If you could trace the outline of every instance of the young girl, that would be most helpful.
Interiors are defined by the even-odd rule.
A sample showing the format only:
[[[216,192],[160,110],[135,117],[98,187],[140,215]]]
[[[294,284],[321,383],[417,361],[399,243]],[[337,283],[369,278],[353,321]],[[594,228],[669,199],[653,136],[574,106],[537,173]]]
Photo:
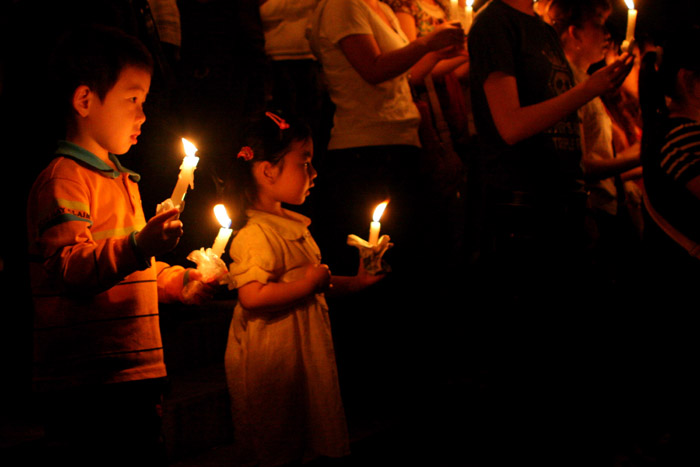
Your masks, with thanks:
[[[254,122],[246,134],[247,142],[234,160],[231,182],[234,209],[239,226],[245,223],[232,241],[230,274],[238,290],[238,299],[231,324],[225,359],[228,385],[232,403],[236,460],[244,465],[274,465],[307,461],[319,456],[340,457],[349,454],[349,440],[339,386],[329,318],[324,292],[345,292],[359,290],[379,280],[381,276],[368,275],[361,267],[355,277],[332,276],[327,266],[321,263],[321,252],[308,231],[309,219],[282,207],[283,203],[301,206],[318,176],[312,165],[313,147],[310,130],[300,123],[288,122],[269,112],[259,121]]]

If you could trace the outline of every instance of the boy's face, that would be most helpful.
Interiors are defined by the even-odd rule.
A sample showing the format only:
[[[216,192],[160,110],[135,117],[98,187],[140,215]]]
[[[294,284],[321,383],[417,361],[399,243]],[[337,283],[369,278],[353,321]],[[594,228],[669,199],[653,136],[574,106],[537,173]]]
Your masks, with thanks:
[[[126,153],[132,145],[136,144],[137,138],[141,132],[141,127],[146,118],[143,110],[143,106],[150,88],[151,76],[149,72],[135,67],[125,67],[115,84],[102,101],[94,92],[92,97],[80,138],[84,147],[99,156],[106,156],[106,152],[118,155]]]

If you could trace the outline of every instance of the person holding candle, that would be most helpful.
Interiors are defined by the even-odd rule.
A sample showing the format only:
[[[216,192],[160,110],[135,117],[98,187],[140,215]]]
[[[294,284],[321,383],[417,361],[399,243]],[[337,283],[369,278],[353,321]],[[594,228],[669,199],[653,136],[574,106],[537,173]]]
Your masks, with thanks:
[[[687,307],[697,299],[697,285],[700,280],[700,228],[696,221],[700,212],[700,56],[696,52],[700,46],[700,32],[693,16],[688,23],[680,22],[673,24],[676,29],[659,42],[659,49],[645,53],[642,58],[639,77],[639,96],[643,122],[642,155],[644,197],[643,276],[640,282],[640,302],[654,314],[640,316],[636,324],[634,348],[639,357],[635,370],[640,377],[629,383],[636,397],[630,401],[642,401],[647,408],[644,417],[636,418],[649,430],[663,426],[674,449],[675,457],[686,462],[694,462],[697,431],[693,422],[698,416],[696,401],[698,390],[697,380],[688,369],[693,367],[697,360],[696,331]]]
[[[426,212],[419,132],[420,113],[414,102],[409,80],[419,82],[442,60],[460,55],[464,45],[464,33],[461,26],[445,24],[414,41],[409,41],[390,6],[377,0],[322,0],[311,18],[308,35],[312,51],[319,59],[335,109],[333,125],[327,152],[319,164],[326,175],[319,185],[320,199],[315,201],[313,207],[319,213],[318,238],[332,254],[332,269],[351,274],[355,260],[342,249],[346,236],[366,221],[366,211],[384,199],[391,198],[396,221],[391,230],[402,250],[411,253],[403,256],[407,264],[413,263],[420,248],[412,249],[418,243],[419,217]],[[399,252],[392,252],[397,269],[401,271]],[[336,201],[341,198],[345,201],[341,207]]]
[[[566,297],[579,282],[562,271],[580,274],[582,257],[585,238],[583,220],[586,197],[580,163],[582,154],[577,110],[588,101],[620,85],[631,68],[632,58],[626,54],[580,83],[576,83],[556,32],[534,13],[532,0],[493,0],[477,15],[469,35],[472,107],[481,145],[479,169],[484,195],[484,246],[481,257],[494,286],[501,290],[503,278],[499,273],[504,269],[531,272],[512,276],[506,287],[508,294],[499,294],[504,299],[557,302],[556,297]],[[557,285],[543,296],[538,291],[541,285],[550,281]]]
[[[635,176],[628,172],[641,166],[639,143],[617,153],[613,144],[613,125],[601,98],[597,96],[579,109],[581,119],[584,179],[588,193],[588,210],[591,222],[589,227],[591,250],[596,267],[593,275],[600,279],[600,285],[608,294],[613,283],[620,289],[623,283],[635,288],[637,284],[632,278],[638,267],[634,266],[638,257],[639,236],[626,208],[629,203],[641,204],[641,189],[631,178]],[[609,0],[552,0],[543,17],[560,35],[565,54],[571,66],[576,82],[586,81],[590,67],[603,60],[610,45],[610,36],[605,24],[612,8]],[[642,174],[637,172],[637,178]]]
[[[184,232],[176,209],[161,213],[146,222],[137,185],[140,176],[123,167],[115,154],[125,154],[136,142],[145,119],[143,107],[151,82],[152,58],[141,42],[117,29],[90,27],[74,29],[61,40],[52,59],[51,87],[55,95],[57,108],[64,116],[65,140],[59,142],[52,160],[35,180],[27,204],[31,283],[34,303],[34,387],[45,404],[47,461],[63,461],[72,465],[93,465],[94,461],[121,466],[139,460],[152,465],[165,465],[160,422],[160,400],[166,375],[158,316],[158,302],[186,301],[184,291],[195,291],[193,302],[209,299],[212,291],[198,281],[197,271],[155,262],[153,257],[173,249]]]
[[[586,289],[585,220],[586,195],[581,166],[582,150],[578,109],[593,98],[620,85],[631,68],[631,58],[627,55],[598,71],[580,83],[576,83],[556,31],[536,14],[533,0],[491,0],[475,18],[468,37],[472,107],[480,145],[478,162],[471,173],[473,183],[480,183],[483,196],[482,247],[479,253],[478,300],[494,312],[479,321],[479,342],[494,349],[486,364],[497,392],[492,409],[508,419],[502,424],[521,430],[505,442],[499,440],[503,427],[492,425],[497,434],[493,439],[504,444],[514,441],[510,454],[517,456],[519,434],[541,433],[535,429],[541,427],[552,445],[564,447],[576,437],[562,439],[556,436],[576,427],[557,418],[563,412],[575,420],[583,406],[569,403],[580,395],[572,380],[576,375],[580,350],[588,348],[579,339],[588,328],[573,323],[580,309],[588,310],[590,296]],[[561,420],[562,432],[556,432],[547,427],[559,426]],[[557,321],[557,329],[553,331],[551,319]],[[532,440],[523,435],[523,444]]]
[[[282,205],[301,205],[309,194],[317,175],[312,163],[313,145],[309,128],[296,121],[286,121],[279,115],[268,112],[261,119],[253,121],[246,132],[246,144],[234,158],[226,190],[233,214],[235,235],[230,248],[230,278],[239,292],[231,323],[225,359],[234,427],[234,460],[241,465],[268,466],[307,461],[319,457],[339,458],[349,454],[349,440],[339,386],[335,356],[325,293],[341,294],[361,290],[379,281],[383,276],[367,274],[361,264],[356,276],[335,276],[321,261],[321,253],[308,229],[310,219],[287,209]]]

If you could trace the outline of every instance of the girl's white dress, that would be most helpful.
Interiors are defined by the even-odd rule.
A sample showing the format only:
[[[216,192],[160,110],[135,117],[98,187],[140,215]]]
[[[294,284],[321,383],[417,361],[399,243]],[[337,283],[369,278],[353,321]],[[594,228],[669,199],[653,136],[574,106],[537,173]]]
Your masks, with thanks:
[[[228,387],[231,398],[234,427],[234,440],[237,465],[278,465],[292,461],[308,460],[320,456],[340,457],[349,454],[349,440],[344,410],[341,399],[328,308],[323,294],[316,294],[303,303],[279,312],[250,312],[237,303],[230,328],[225,358]],[[287,210],[284,217],[251,209],[248,222],[233,239],[230,254],[233,260],[229,272],[237,288],[251,282],[289,282],[302,278],[304,265],[321,263],[320,250],[308,230],[309,218]]]

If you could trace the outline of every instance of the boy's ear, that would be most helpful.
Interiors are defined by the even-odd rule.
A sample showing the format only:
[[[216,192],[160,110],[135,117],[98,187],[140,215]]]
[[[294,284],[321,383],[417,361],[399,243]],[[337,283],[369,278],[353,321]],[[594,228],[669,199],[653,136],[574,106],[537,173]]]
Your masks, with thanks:
[[[82,117],[86,117],[89,113],[91,101],[94,97],[94,94],[88,86],[84,85],[79,85],[74,92],[72,104],[75,111]]]

